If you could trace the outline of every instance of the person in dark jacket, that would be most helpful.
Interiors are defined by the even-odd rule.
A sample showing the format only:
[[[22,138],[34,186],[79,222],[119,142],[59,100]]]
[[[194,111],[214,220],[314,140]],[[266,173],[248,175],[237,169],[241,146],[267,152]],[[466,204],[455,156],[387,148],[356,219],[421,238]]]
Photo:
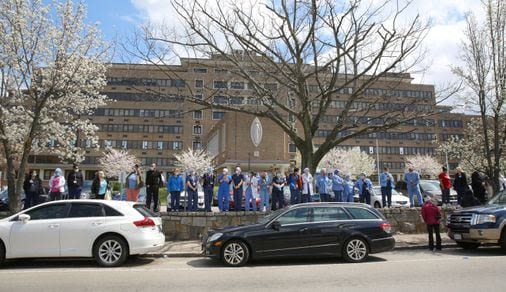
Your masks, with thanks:
[[[91,190],[91,198],[94,199],[102,199],[102,201],[105,197],[106,192],[110,189],[110,186],[108,181],[105,177],[105,175],[103,171],[98,171],[92,183]]]
[[[73,171],[70,172],[67,177],[67,183],[68,189],[69,199],[80,199],[83,183],[83,178],[82,174],[79,169],[79,165],[75,164],[73,166]]]
[[[432,202],[432,199],[427,199],[423,206],[421,210],[421,214],[423,219],[427,226],[428,235],[429,243],[429,250],[434,251],[434,243],[433,232],[436,236],[436,250],[441,250],[440,222],[441,215],[440,211],[435,202]]]
[[[42,182],[37,173],[37,171],[33,170],[26,177],[24,182],[23,187],[25,194],[25,198],[24,209],[27,209],[36,205],[39,203],[39,195],[43,193]]]
[[[464,195],[462,199],[461,205],[463,208],[481,205],[480,201],[475,197],[472,190],[471,189],[467,189],[464,194]]]
[[[158,213],[159,193],[159,188],[163,185],[163,181],[161,173],[156,169],[156,164],[152,163],[150,170],[147,171],[146,176],[146,205],[149,210],[151,207],[151,203],[153,200],[153,210]]]
[[[486,202],[486,193],[484,185],[484,181],[483,178],[478,171],[474,171],[471,176],[471,186],[475,197],[479,200],[482,205]]]
[[[462,205],[462,200],[467,189],[469,188],[466,175],[459,166],[455,169],[456,171],[453,186],[457,193],[457,198],[459,206],[460,205]]]
[[[213,171],[213,167],[209,167],[204,175],[202,179],[203,181],[204,198],[205,206],[205,211],[207,212],[211,212],[211,206],[214,193],[214,187],[216,179],[216,177]]]

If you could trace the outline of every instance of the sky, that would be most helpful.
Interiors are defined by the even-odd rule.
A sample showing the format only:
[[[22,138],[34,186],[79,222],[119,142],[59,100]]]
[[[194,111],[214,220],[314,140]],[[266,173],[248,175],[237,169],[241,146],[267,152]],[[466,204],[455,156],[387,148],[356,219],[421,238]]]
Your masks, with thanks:
[[[481,1],[477,0],[414,0],[406,14],[407,21],[419,13],[424,19],[430,19],[432,26],[425,40],[425,46],[428,51],[428,57],[424,65],[428,65],[428,70],[423,74],[414,74],[415,82],[420,83],[433,84],[437,86],[457,81],[455,77],[451,72],[451,66],[459,65],[459,49],[462,45],[463,31],[465,24],[465,13],[474,12],[479,22],[484,16],[481,7]],[[170,4],[170,0],[87,0],[88,12],[88,21],[98,23],[106,39],[114,41],[122,39],[132,33],[133,28],[146,21],[162,23],[174,23],[176,14]],[[365,0],[376,2],[383,0]],[[117,56],[115,61],[120,61]]]

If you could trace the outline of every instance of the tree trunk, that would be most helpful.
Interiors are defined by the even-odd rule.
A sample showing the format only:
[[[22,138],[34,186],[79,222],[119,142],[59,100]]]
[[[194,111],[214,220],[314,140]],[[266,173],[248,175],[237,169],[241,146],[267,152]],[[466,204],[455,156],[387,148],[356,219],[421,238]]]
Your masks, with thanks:
[[[20,192],[17,188],[17,178],[13,159],[10,154],[10,151],[6,150],[7,170],[8,198],[9,196],[9,208],[11,213],[15,213],[19,208]]]

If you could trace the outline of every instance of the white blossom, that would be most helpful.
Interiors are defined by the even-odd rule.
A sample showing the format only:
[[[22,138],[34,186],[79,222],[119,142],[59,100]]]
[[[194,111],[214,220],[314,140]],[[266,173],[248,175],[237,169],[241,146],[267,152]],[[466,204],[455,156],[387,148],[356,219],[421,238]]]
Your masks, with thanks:
[[[99,159],[99,163],[100,167],[104,172],[107,177],[120,177],[121,173],[125,173],[131,170],[135,164],[139,164],[139,160],[135,156],[124,150],[118,150],[111,148],[104,150],[104,155]]]
[[[420,175],[425,176],[429,176],[432,178],[436,177],[442,170],[442,166],[434,157],[427,155],[418,155],[408,156],[404,157],[406,168],[406,172],[410,167],[417,171]]]
[[[365,152],[361,152],[359,147],[355,147],[349,150],[345,150],[337,148],[332,149],[324,156],[319,165],[319,168],[325,168],[328,170],[332,170],[339,169],[341,174],[349,174],[355,177],[359,176],[359,174],[363,172],[369,175],[373,173],[376,169],[375,160],[373,157]]]
[[[188,149],[179,154],[174,155],[177,161],[177,165],[185,171],[190,171],[192,170],[199,174],[203,174],[208,168],[213,166],[212,158],[208,155],[206,151],[202,150],[196,150]]]

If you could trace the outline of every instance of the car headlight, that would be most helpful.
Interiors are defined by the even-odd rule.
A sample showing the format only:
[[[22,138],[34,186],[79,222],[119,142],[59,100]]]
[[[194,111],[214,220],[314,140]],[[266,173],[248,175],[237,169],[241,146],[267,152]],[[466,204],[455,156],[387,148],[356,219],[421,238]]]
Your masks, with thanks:
[[[209,237],[207,241],[210,242],[215,241],[222,237],[223,233],[217,233],[213,234],[213,235]]]
[[[495,215],[485,214],[473,214],[471,221],[471,225],[477,225],[487,223],[495,223],[496,221],[496,217]]]

